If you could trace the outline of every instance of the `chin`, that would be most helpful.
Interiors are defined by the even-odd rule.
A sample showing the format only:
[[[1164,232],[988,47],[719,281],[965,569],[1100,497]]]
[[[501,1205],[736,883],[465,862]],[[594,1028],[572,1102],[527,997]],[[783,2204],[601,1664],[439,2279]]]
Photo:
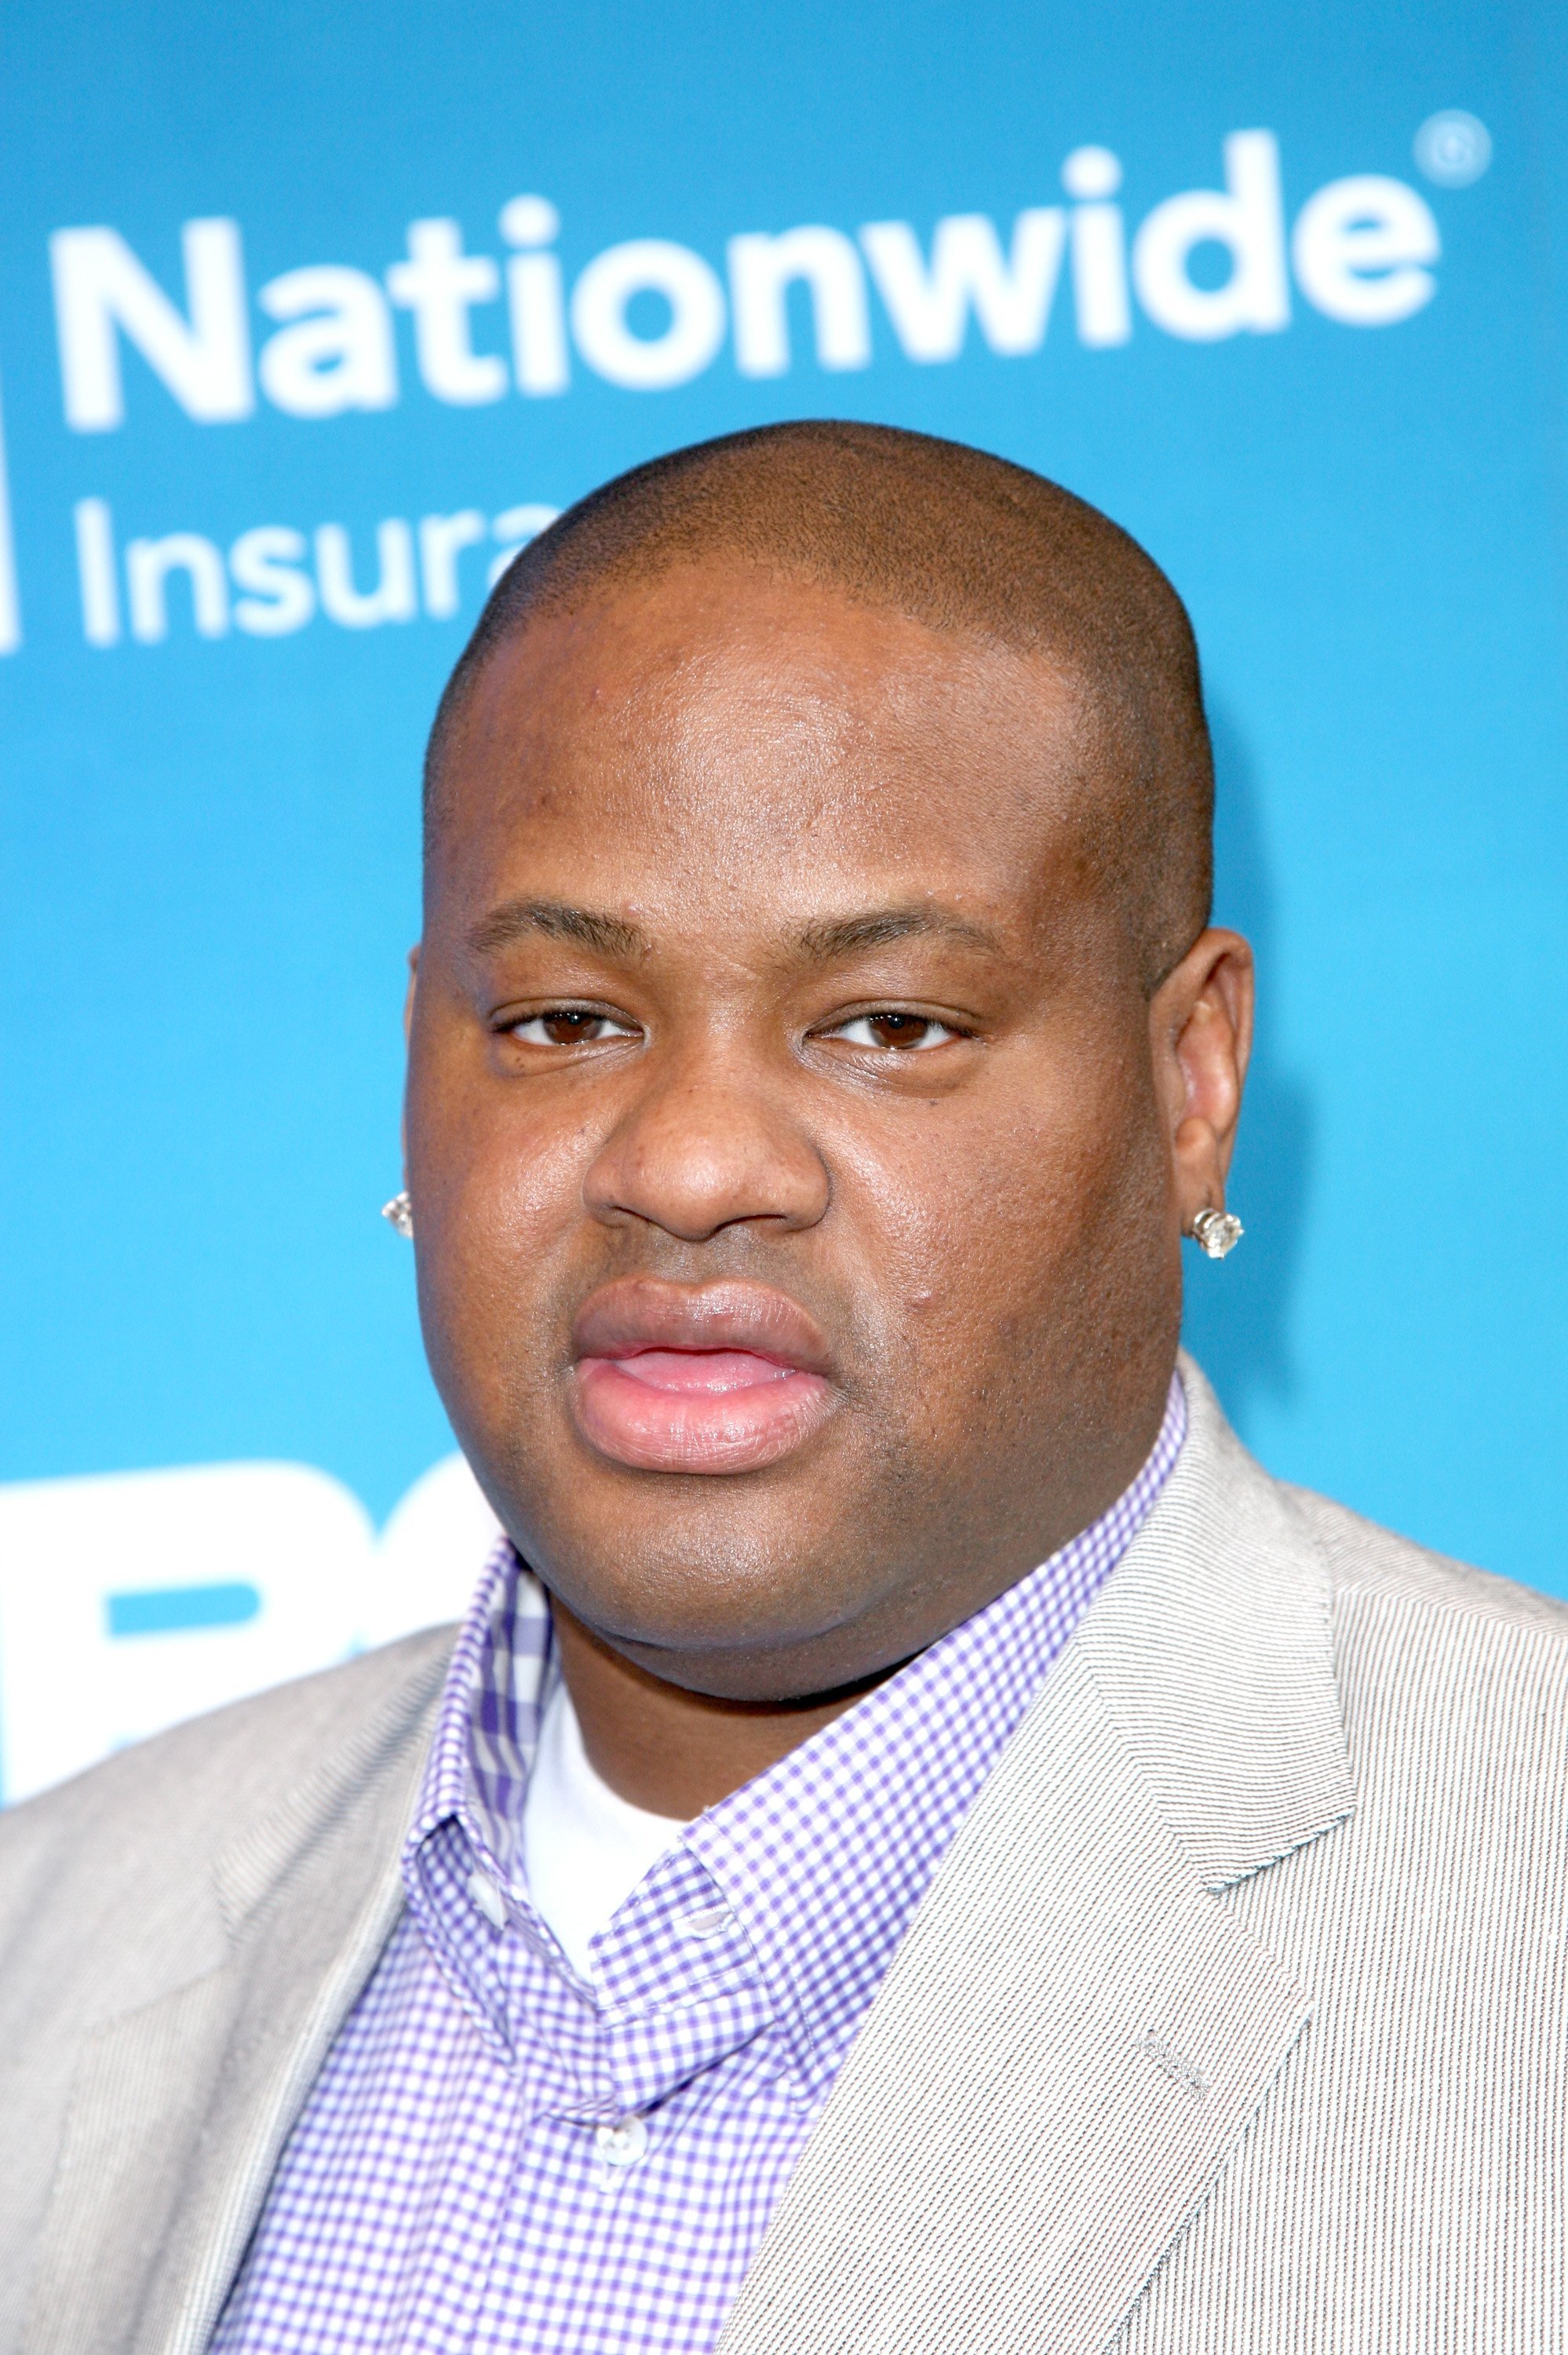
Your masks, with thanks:
[[[864,1513],[822,1500],[810,1509],[780,1496],[763,1505],[756,1483],[684,1476],[668,1483],[677,1492],[655,1505],[619,1477],[599,1510],[588,1510],[582,1487],[556,1512],[532,1510],[507,1523],[522,1553],[552,1593],[592,1632],[660,1674],[658,1655],[681,1655],[679,1682],[694,1689],[755,1699],[779,1676],[782,1656],[814,1651],[875,1604],[874,1565],[861,1547],[853,1562],[800,1544],[800,1529],[866,1528]],[[643,1475],[634,1485],[642,1489],[668,1476]]]

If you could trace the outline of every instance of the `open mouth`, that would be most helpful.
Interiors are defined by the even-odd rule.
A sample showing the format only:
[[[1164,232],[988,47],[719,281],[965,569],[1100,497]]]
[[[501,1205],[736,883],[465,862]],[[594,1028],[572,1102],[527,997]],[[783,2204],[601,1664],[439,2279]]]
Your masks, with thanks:
[[[584,1305],[574,1324],[573,1412],[583,1435],[599,1453],[636,1468],[697,1473],[728,1473],[761,1468],[806,1442],[832,1412],[838,1394],[826,1374],[826,1347],[820,1330],[800,1305],[771,1287],[736,1282],[687,1288],[652,1279],[630,1279],[602,1287]]]

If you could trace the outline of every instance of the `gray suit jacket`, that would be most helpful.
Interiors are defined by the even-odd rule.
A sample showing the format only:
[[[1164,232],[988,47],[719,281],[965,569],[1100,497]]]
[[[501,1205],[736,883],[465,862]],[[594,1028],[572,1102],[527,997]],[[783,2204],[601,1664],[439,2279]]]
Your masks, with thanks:
[[[1163,1497],[1047,1681],[939,1870],[787,2191],[727,2327],[721,2355],[1558,2355],[1568,2343],[1563,2168],[1568,2138],[1568,1610],[1443,1561],[1269,1477],[1243,1451],[1190,1364],[1191,1437]],[[398,1854],[451,1638],[439,1630],[170,1732],[0,1819],[0,2350],[33,2355],[198,2355],[213,2328],[291,2121],[399,1912]]]

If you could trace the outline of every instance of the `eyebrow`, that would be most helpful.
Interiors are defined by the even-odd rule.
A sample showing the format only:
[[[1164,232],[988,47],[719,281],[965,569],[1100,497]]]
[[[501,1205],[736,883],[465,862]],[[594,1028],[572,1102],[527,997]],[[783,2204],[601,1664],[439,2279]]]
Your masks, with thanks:
[[[629,958],[643,954],[648,945],[646,935],[636,926],[612,915],[548,900],[524,898],[503,902],[477,922],[467,937],[475,954],[493,954],[532,934],[571,941],[608,956]],[[862,911],[810,923],[798,936],[798,947],[812,963],[825,963],[912,937],[942,935],[995,953],[1002,946],[994,932],[954,912],[922,904]]]
[[[634,925],[609,914],[549,900],[518,899],[502,903],[476,922],[468,934],[470,947],[477,954],[493,954],[533,934],[575,942],[609,957],[630,957],[640,954],[647,945],[645,935]]]
[[[948,911],[919,906],[869,911],[810,924],[798,936],[801,951],[814,962],[826,962],[911,937],[932,934],[953,938],[994,953],[1003,945],[996,934],[988,928]]]

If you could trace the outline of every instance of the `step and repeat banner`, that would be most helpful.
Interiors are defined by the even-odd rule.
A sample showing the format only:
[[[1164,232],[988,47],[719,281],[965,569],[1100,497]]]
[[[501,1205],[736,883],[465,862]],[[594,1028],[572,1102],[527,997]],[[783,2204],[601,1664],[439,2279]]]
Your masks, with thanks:
[[[0,79],[0,688],[5,745],[5,1384],[0,1454],[0,1795],[14,1799],[172,1720],[460,1610],[493,1529],[422,1369],[408,1251],[376,1214],[397,1183],[402,960],[418,927],[417,784],[424,729],[490,581],[557,510],[630,463],[738,425],[800,414],[882,419],[977,442],[1064,480],[1142,538],[1191,602],[1205,655],[1221,770],[1219,913],[1255,938],[1266,1005],[1235,1199],[1248,1238],[1231,1262],[1191,1267],[1190,1337],[1264,1460],[1430,1542],[1568,1593],[1568,1351],[1564,1351],[1565,878],[1564,59],[1558,11],[1364,0],[1292,5],[877,0],[748,11],[690,0],[199,8],[190,0],[11,0]]]

